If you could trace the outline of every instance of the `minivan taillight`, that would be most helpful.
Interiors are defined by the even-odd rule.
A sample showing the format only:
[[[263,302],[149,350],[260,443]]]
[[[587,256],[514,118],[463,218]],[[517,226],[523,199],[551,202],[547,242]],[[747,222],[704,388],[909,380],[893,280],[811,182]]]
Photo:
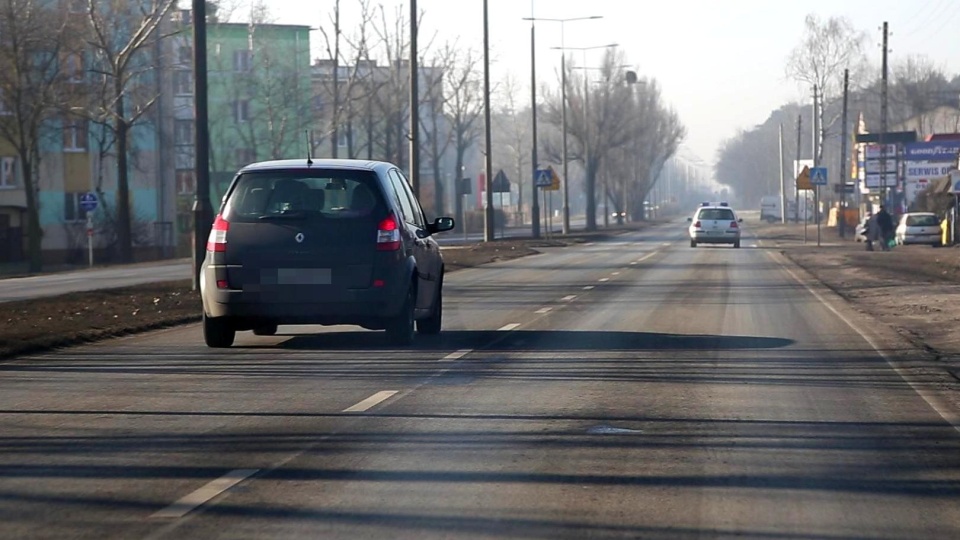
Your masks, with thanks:
[[[380,222],[377,233],[377,251],[395,251],[400,249],[400,235],[399,224],[392,213]]]
[[[207,243],[207,251],[214,252],[226,252],[226,235],[229,228],[229,223],[218,214],[215,219]]]

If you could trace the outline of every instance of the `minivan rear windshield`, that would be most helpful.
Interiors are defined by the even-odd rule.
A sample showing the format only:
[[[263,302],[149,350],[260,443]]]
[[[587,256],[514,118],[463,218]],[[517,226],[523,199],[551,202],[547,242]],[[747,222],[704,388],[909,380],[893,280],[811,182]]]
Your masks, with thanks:
[[[228,221],[253,221],[276,218],[281,219],[317,218],[334,219],[372,219],[378,214],[382,204],[376,173],[372,171],[318,169],[288,171],[280,170],[247,172],[242,174],[236,179],[223,212]]]

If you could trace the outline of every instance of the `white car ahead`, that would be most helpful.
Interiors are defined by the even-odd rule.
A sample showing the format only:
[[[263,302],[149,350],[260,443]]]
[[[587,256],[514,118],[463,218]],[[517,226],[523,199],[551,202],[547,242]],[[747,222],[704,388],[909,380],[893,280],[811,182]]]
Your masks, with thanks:
[[[692,218],[688,218],[689,225],[690,247],[696,247],[701,243],[732,244],[735,249],[740,247],[741,232],[740,225],[742,219],[737,217],[736,213],[725,203],[714,204],[710,203],[702,203]]]

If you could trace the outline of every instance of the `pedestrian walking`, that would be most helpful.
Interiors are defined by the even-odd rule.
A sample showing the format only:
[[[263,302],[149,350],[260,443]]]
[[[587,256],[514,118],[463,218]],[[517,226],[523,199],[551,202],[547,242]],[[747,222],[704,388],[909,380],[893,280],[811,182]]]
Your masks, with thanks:
[[[880,230],[880,239],[882,243],[882,251],[890,251],[890,244],[893,239],[894,231],[893,219],[886,210],[885,206],[881,205],[879,211],[875,217]]]
[[[865,245],[867,251],[874,251],[874,242],[879,241],[880,235],[880,229],[874,214],[869,214],[865,222],[864,227]]]

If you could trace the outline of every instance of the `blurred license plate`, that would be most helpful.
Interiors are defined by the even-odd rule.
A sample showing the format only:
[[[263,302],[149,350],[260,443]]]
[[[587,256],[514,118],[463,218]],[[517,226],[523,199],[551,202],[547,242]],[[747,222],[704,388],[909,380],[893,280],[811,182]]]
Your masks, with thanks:
[[[327,268],[295,268],[289,269],[281,268],[276,270],[276,283],[280,285],[327,285],[331,284],[331,269]]]

